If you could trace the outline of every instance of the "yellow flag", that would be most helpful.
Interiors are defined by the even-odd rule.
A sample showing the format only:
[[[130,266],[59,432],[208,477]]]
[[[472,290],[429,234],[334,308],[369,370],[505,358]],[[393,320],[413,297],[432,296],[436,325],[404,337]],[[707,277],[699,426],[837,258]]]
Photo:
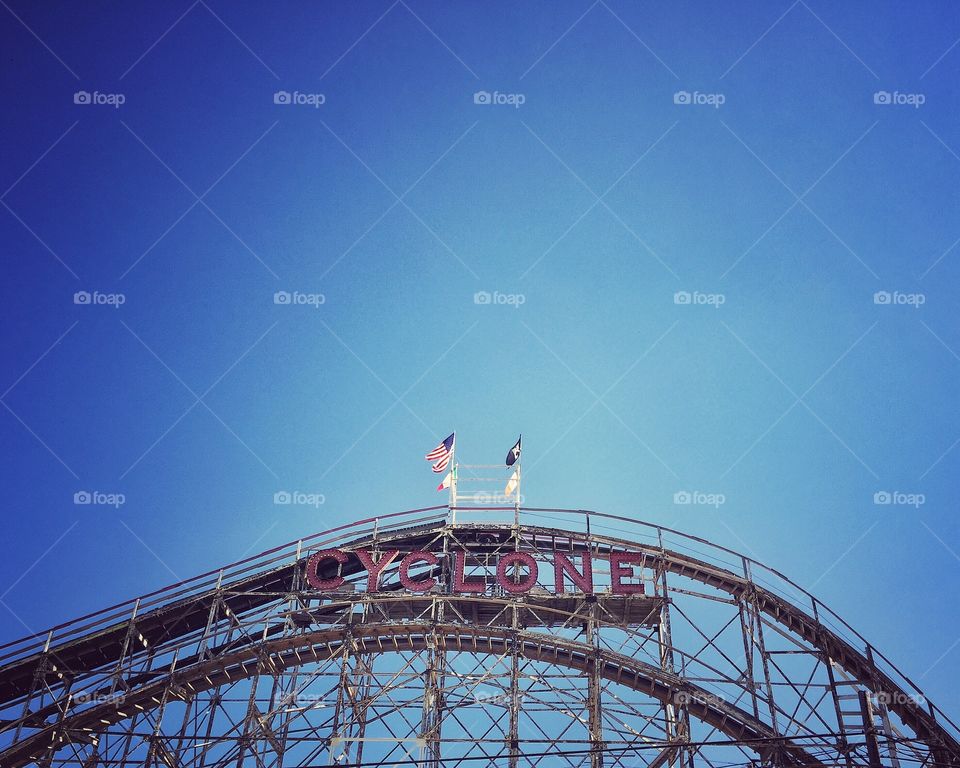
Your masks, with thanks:
[[[516,491],[519,484],[519,468],[514,470],[506,486],[504,493],[506,496],[510,496]]]

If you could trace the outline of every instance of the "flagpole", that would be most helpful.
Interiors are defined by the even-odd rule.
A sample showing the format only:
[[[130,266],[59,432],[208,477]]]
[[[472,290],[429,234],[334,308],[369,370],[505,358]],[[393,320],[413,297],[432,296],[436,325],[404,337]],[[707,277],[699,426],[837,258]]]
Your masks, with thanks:
[[[455,462],[453,468],[451,475],[450,491],[449,496],[449,501],[448,505],[452,513],[455,515],[454,509],[455,509],[457,497],[457,465]]]
[[[522,476],[522,450],[517,462],[517,483],[515,501],[515,525],[519,527],[520,503],[520,499]]]
[[[456,445],[454,441],[453,450],[453,454],[451,457],[452,466],[449,499],[448,506],[451,518],[451,524],[455,524],[456,520],[456,513],[455,509],[457,501],[457,485],[458,465],[455,459],[455,451]]]

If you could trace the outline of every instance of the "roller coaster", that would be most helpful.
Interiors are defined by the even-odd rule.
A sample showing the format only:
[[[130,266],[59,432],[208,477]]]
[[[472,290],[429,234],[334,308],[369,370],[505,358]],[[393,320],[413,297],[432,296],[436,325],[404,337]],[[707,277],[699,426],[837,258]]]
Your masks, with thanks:
[[[780,573],[744,555],[668,528],[595,511],[535,508],[499,509],[444,506],[384,515],[328,530],[0,647],[0,766],[166,766],[170,768],[318,766],[510,766],[574,767],[813,766],[905,768],[960,765],[960,729],[878,650],[812,595]]]

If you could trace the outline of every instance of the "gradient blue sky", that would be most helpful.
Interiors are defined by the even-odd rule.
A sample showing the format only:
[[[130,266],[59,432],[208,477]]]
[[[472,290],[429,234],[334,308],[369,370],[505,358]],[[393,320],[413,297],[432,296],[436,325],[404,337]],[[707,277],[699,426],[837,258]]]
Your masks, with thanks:
[[[667,524],[754,555],[811,589],[917,681],[947,712],[960,713],[957,514],[960,245],[960,18],[953,3],[795,2],[691,3],[555,2],[170,3],[5,3],[0,13],[2,301],[2,438],[5,545],[0,571],[0,637],[11,639],[306,534],[358,518],[444,501],[421,455],[455,428],[462,462],[498,462],[522,430],[527,503],[537,506],[586,507]],[[121,509],[73,504],[81,490],[126,494]],[[721,508],[673,504],[682,489],[725,494]],[[279,490],[324,494],[322,507],[275,506]],[[325,94],[322,107],[274,104],[277,90]],[[123,307],[75,305],[77,290],[124,295]],[[322,307],[275,305],[276,290],[324,295]],[[922,507],[873,504],[878,491],[925,494]],[[479,90],[523,94],[522,107],[474,104]],[[723,294],[720,308],[674,304],[677,291]],[[874,304],[876,291],[923,294],[923,306]],[[122,107],[73,103],[79,91],[124,94]],[[677,91],[723,94],[723,106],[674,104]],[[474,304],[478,290],[523,296],[521,307]],[[923,95],[923,105],[874,103],[877,91]]]

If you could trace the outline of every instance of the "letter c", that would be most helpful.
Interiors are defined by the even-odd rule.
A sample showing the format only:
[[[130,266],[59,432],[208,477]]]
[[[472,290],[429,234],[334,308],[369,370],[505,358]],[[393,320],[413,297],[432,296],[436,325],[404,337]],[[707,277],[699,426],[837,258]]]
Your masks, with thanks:
[[[424,562],[432,566],[438,565],[439,561],[438,557],[432,553],[424,551],[413,551],[404,556],[399,566],[399,574],[401,585],[406,589],[413,592],[425,592],[431,590],[437,583],[436,578],[412,579],[409,575],[409,569],[415,562]]]
[[[319,578],[318,571],[320,563],[326,560],[333,560],[342,565],[348,560],[347,554],[338,549],[320,550],[310,556],[307,562],[306,573],[307,581],[312,588],[319,591],[330,591],[339,588],[345,581],[344,576],[337,576],[326,579]]]

